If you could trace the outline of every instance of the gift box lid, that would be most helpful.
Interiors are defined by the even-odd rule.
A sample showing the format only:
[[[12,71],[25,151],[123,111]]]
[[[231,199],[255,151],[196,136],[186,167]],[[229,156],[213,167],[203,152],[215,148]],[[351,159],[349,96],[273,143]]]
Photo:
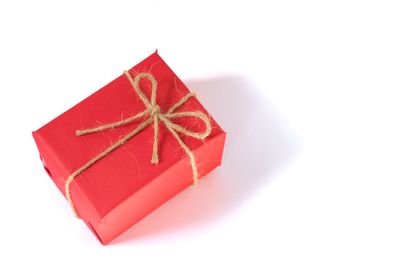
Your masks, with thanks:
[[[35,139],[43,157],[52,158],[51,161],[44,161],[45,166],[50,163],[52,171],[50,175],[57,186],[65,195],[64,185],[66,180],[73,172],[120,138],[134,129],[140,121],[107,131],[81,136],[75,134],[76,130],[98,126],[102,124],[118,121],[144,111],[145,107],[125,75],[121,75],[117,78],[76,105],[33,133]],[[155,165],[150,163],[152,152],[154,130],[153,125],[149,125],[123,145],[90,167],[74,179],[71,185],[72,196],[76,202],[86,202],[86,206],[81,206],[77,204],[78,212],[93,217],[99,220],[131,195],[181,160],[188,157],[174,137],[163,124],[159,122],[159,163]],[[190,91],[174,73],[156,52],[128,71],[133,76],[141,72],[149,73],[154,76],[158,83],[156,100],[162,112],[167,110]],[[180,107],[178,111],[201,111],[210,118],[212,129],[210,135],[202,141],[183,134],[179,134],[185,144],[193,151],[204,145],[217,136],[225,133],[196,98],[192,97]],[[174,122],[190,130],[199,132],[204,130],[205,125],[202,121],[194,117],[174,118]],[[144,79],[139,83],[145,95],[150,99],[151,85],[149,81]],[[202,174],[201,161],[197,161],[200,176]]]

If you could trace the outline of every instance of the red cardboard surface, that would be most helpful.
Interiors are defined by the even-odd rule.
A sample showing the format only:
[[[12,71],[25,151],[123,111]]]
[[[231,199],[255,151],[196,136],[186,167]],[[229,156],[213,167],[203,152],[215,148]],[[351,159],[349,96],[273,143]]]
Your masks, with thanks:
[[[106,244],[174,195],[192,184],[192,172],[188,156],[173,136],[163,124],[159,123],[160,128],[159,145],[159,165],[150,164],[154,131],[151,124],[119,148],[112,152],[75,178],[71,185],[71,194],[78,213],[103,244]],[[49,175],[61,192],[65,195],[64,185],[67,178],[77,169],[138,125],[140,121],[112,130],[80,136],[74,135],[77,129],[91,128],[101,124],[113,122],[136,114],[145,110],[145,106],[138,97],[125,75],[122,75],[81,102],[33,133],[43,163]],[[135,73],[146,72],[150,73],[158,80],[157,101],[163,113],[190,91],[179,79],[156,52],[130,70],[132,77]],[[194,153],[199,174],[203,176],[219,165],[221,161],[226,134],[210,116],[212,130],[209,136],[202,141],[180,134],[181,138]],[[194,131],[203,131],[205,126],[201,120],[191,117],[173,119],[177,124]],[[178,111],[200,111],[209,115],[196,98],[192,97]],[[150,83],[143,79],[140,87],[149,98],[150,96]]]

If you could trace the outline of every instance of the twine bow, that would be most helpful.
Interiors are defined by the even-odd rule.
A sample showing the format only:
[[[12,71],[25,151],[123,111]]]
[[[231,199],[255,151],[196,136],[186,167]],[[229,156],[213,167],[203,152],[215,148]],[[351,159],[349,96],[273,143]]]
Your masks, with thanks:
[[[145,73],[140,73],[133,79],[129,72],[125,71],[124,73],[137,94],[146,107],[146,110],[123,120],[110,123],[96,127],[76,131],[77,136],[99,132],[125,125],[135,121],[146,116],[148,118],[141,123],[137,127],[108,147],[74,172],[68,177],[65,183],[65,187],[66,197],[72,208],[76,216],[79,217],[71,196],[70,185],[74,178],[83,172],[95,163],[122,145],[127,141],[152,123],[154,130],[153,148],[151,162],[153,165],[159,162],[158,150],[159,130],[159,123],[162,122],[169,131],[176,139],[189,158],[192,170],[193,180],[194,185],[198,180],[198,173],[195,158],[193,153],[180,137],[178,132],[197,139],[204,139],[211,133],[211,125],[209,117],[205,114],[199,111],[175,112],[176,109],[182,105],[189,99],[195,96],[193,93],[188,93],[177,102],[166,112],[162,113],[160,107],[156,102],[157,82],[155,78],[151,74]],[[200,119],[205,123],[206,127],[203,132],[197,132],[189,130],[171,121],[171,119],[180,117],[195,117]],[[139,83],[142,78],[148,79],[151,83],[151,96],[150,101],[140,88]]]

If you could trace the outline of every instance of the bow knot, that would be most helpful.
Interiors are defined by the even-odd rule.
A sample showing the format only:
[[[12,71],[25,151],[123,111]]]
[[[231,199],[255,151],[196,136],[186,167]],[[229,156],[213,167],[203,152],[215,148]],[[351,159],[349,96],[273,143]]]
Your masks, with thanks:
[[[138,73],[134,80],[129,72],[125,71],[124,73],[140,99],[144,103],[146,110],[126,119],[102,125],[94,128],[90,128],[76,131],[77,136],[98,132],[122,126],[133,122],[140,118],[147,117],[146,119],[130,132],[118,140],[73,173],[67,179],[65,185],[66,196],[75,214],[79,216],[73,203],[70,192],[70,185],[74,178],[83,172],[96,162],[104,157],[108,154],[122,145],[131,138],[148,126],[152,123],[154,130],[153,147],[151,163],[156,165],[159,161],[158,152],[159,128],[159,123],[162,122],[169,131],[172,134],[189,157],[192,169],[192,176],[194,185],[198,180],[198,173],[195,158],[193,153],[187,145],[183,141],[177,132],[198,139],[204,139],[211,133],[211,123],[209,117],[205,114],[199,111],[175,112],[175,110],[185,103],[185,102],[196,94],[192,93],[188,93],[177,102],[166,112],[162,113],[160,108],[156,101],[157,81],[150,73]],[[189,130],[171,121],[172,118],[189,117],[197,118],[203,121],[205,125],[205,130],[201,132],[197,132]],[[148,79],[151,83],[151,96],[150,100],[142,91],[139,84],[142,78]]]
[[[156,116],[160,114],[160,109],[159,105],[155,104],[157,105],[152,106],[151,110],[151,114],[149,114],[153,117]]]

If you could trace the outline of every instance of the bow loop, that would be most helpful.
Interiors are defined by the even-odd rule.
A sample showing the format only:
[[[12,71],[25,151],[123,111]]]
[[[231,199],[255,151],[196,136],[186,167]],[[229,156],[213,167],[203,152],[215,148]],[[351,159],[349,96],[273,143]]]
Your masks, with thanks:
[[[127,76],[127,77],[130,82],[130,83],[139,97],[139,98],[145,105],[147,109],[151,109],[156,103],[156,96],[158,84],[154,77],[151,74],[147,73],[140,73],[136,75],[135,79],[134,80],[128,71],[124,71],[125,76]],[[146,96],[140,88],[140,81],[144,78],[151,82],[151,99],[150,102],[147,96]]]
[[[210,134],[211,130],[211,125],[209,117],[204,114],[205,113],[194,111],[190,111],[186,112],[179,112],[163,114],[160,118],[164,123],[169,122],[171,127],[172,128],[177,131],[197,139],[204,139]],[[192,117],[197,118],[204,122],[205,126],[205,129],[201,132],[192,131],[173,122],[168,118],[179,118],[181,117]]]

